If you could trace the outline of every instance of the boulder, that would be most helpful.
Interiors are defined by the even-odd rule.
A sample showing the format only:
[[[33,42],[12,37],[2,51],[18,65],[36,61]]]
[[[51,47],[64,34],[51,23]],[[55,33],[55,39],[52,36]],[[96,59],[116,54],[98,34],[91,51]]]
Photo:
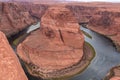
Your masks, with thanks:
[[[48,9],[41,19],[41,28],[31,33],[17,48],[18,55],[20,56],[20,57],[24,62],[27,68],[29,73],[35,76],[41,77],[47,79],[52,78],[56,78],[71,75],[75,74],[75,73],[80,71],[75,69],[74,70],[74,66],[79,64],[78,63],[82,60],[84,54],[83,53],[84,38],[82,33],[80,30],[79,25],[77,22],[77,21],[70,10],[62,6],[53,7],[55,6],[48,8]]]
[[[22,68],[18,59],[16,55],[9,44],[5,36],[1,31],[0,34],[0,80],[28,80]]]

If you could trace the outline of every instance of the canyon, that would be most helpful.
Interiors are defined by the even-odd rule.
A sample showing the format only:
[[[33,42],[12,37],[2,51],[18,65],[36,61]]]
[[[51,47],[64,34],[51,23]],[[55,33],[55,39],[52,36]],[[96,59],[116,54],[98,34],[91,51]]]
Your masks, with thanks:
[[[62,6],[58,6],[60,7],[49,7],[48,9],[42,17],[41,20],[41,28],[31,33],[23,42],[19,44],[17,48],[17,52],[20,57],[24,62],[30,74],[36,76],[44,78],[42,79],[47,79],[60,78],[66,76],[71,76],[79,72],[89,63],[91,58],[92,58],[92,52],[93,51],[89,50],[89,46],[87,46],[88,50],[86,48],[85,50],[87,51],[83,52],[84,46],[84,39],[83,34],[80,30],[79,27],[79,23],[78,25],[77,21],[73,15],[70,11],[70,10]],[[84,54],[89,54],[90,53],[89,57]],[[83,56],[87,57],[83,60]],[[81,69],[78,68],[81,67]],[[83,63],[84,61],[84,65]]]
[[[48,7],[52,6],[53,5],[57,6],[62,5],[71,10],[72,14],[73,13],[77,20],[79,24],[86,24],[90,26],[85,26],[88,28],[98,33],[107,37],[112,40],[116,47],[118,51],[120,50],[119,45],[120,47],[119,32],[119,26],[120,12],[119,7],[120,9],[119,3],[94,3],[96,2],[90,3],[77,3],[73,2],[65,3],[60,3],[59,1],[55,4],[54,5],[54,1],[49,3],[49,0],[48,3],[40,2],[42,1],[37,1],[37,3],[34,2],[34,0],[33,1],[33,3],[21,3],[26,9],[27,10],[29,11],[31,15],[39,19],[41,19],[41,16],[44,14]],[[28,6],[30,7],[27,7]]]
[[[43,75],[38,77],[49,78],[53,77],[53,75],[48,74],[48,75],[43,74],[45,73],[51,73],[58,70],[60,71],[62,69],[71,66],[71,64],[77,64],[82,58],[85,53],[83,55],[84,47],[84,39],[82,34],[79,30],[78,31],[79,27],[78,23],[83,26],[100,34],[112,40],[116,47],[117,51],[120,51],[120,37],[119,39],[120,34],[119,30],[120,30],[119,26],[120,24],[120,8],[119,3],[95,3],[97,2],[90,3],[86,3],[68,2],[70,3],[65,2],[65,3],[53,1],[53,2],[49,1],[46,3],[43,1],[41,2],[37,0],[35,1],[33,0],[29,2],[25,1],[18,2],[20,1],[18,0],[11,0],[14,2],[3,2],[3,0],[1,0],[0,5],[0,31],[1,31],[8,37],[9,37],[18,33],[29,26],[30,25],[38,21],[41,21],[41,28],[33,32],[21,43],[19,45],[17,48],[18,54],[23,61],[24,61],[26,66],[29,67],[28,70],[29,73],[35,76],[38,76],[39,74],[38,72],[42,73]],[[110,80],[116,80],[120,78],[120,76],[113,75]],[[57,57],[58,62],[51,58],[56,57]],[[50,63],[55,65],[50,65],[53,67],[48,67],[49,65],[48,64]],[[58,52],[58,56],[56,53],[55,56],[53,52],[54,52]],[[67,50],[65,56],[62,56],[65,54],[64,50]],[[44,68],[48,68],[46,72]],[[119,71],[120,70],[116,71],[115,69],[114,73]],[[48,59],[52,61],[52,62],[46,60]],[[71,56],[67,54],[67,53],[71,54]],[[34,74],[36,71],[38,74]],[[71,59],[73,60],[68,60],[66,59]],[[42,65],[42,62],[46,62],[44,63]],[[62,66],[59,65],[60,62]],[[65,75],[62,72],[61,73],[61,74]],[[52,11],[52,7],[53,9],[53,14]],[[73,54],[77,54],[78,55],[73,55]],[[60,73],[58,73],[57,78],[58,76]],[[63,52],[59,52],[59,50],[61,51]],[[41,57],[45,57],[44,59]],[[55,68],[55,70],[52,69]],[[59,8],[54,8],[57,7]],[[81,50],[76,50],[79,49]],[[61,56],[63,57],[58,57]],[[88,62],[90,61],[89,59]]]

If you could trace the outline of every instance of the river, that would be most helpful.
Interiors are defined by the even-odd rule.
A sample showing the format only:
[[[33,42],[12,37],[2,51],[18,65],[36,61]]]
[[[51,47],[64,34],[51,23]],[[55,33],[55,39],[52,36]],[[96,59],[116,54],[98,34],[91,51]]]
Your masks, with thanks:
[[[111,68],[115,66],[120,64],[120,53],[116,51],[115,47],[114,47],[112,42],[108,39],[107,38],[92,31],[83,27],[81,27],[81,30],[83,30],[88,33],[88,34],[92,36],[92,39],[86,36],[85,37],[85,41],[89,42],[94,48],[96,53],[96,55],[89,66],[88,65],[87,69],[80,74],[79,74],[69,80],[102,80]]]
[[[85,41],[89,42],[93,47],[95,49],[96,55],[92,61],[91,62],[89,66],[81,73],[75,76],[68,80],[102,80],[111,68],[115,66],[120,64],[120,53],[116,51],[115,47],[114,47],[112,42],[108,39],[103,36],[100,35],[90,30],[83,27],[81,27],[81,31],[82,30],[88,33],[92,38],[90,38],[86,36],[85,37]],[[35,26],[37,29],[40,25],[40,23],[39,23],[35,25],[33,25],[29,28],[28,29],[25,34],[31,33],[29,32],[33,30],[34,30]],[[26,73],[29,79],[30,80],[43,80],[41,79],[35,78],[31,76],[27,73]]]

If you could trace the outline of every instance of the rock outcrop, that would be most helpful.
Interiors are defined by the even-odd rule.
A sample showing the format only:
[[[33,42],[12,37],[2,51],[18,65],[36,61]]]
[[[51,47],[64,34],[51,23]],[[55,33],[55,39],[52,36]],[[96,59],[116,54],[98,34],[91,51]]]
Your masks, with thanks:
[[[21,66],[17,57],[12,49],[9,44],[5,36],[1,31],[0,34],[0,80],[28,80]]]
[[[120,32],[120,26],[119,28],[120,22],[119,23],[120,19],[120,11],[114,12],[105,11],[101,12],[103,14],[97,15],[96,15],[90,19],[90,20],[87,27],[88,28],[94,31],[107,37],[112,40],[114,44],[115,44],[118,51],[120,51],[120,36],[119,38],[120,34],[119,30]]]
[[[83,58],[84,55],[83,48],[84,42],[84,38],[82,33],[79,28],[79,23],[78,25],[77,21],[73,15],[70,11],[70,10],[64,7],[59,6],[55,7],[57,6],[53,7],[50,7],[43,16],[41,20],[41,25],[40,29],[33,32],[17,47],[17,50],[18,54],[20,57],[24,62],[30,74],[44,78],[48,79],[49,78],[57,78],[65,76],[69,76],[74,74],[78,72],[84,68],[86,67],[86,63],[88,64],[91,58],[90,54],[88,54],[90,58],[86,57]],[[86,50],[87,53],[92,52]],[[82,59],[84,59],[85,62],[82,61]],[[80,69],[81,67],[82,69]]]
[[[120,80],[120,66],[115,66],[117,67],[112,68],[104,80]]]
[[[30,12],[25,11],[24,7],[16,3],[10,3],[4,2],[0,2],[0,31],[4,32],[8,37],[9,37],[14,34],[20,31],[33,23],[34,23],[34,20],[29,13]]]
[[[31,16],[36,18],[41,19],[42,16],[45,12],[48,7],[47,3],[46,5],[42,4],[37,4],[30,2],[16,2],[19,4],[24,7],[25,10],[28,11]]]
[[[97,7],[93,7],[89,6],[91,7],[79,5],[66,5],[66,7],[72,11],[78,22],[80,24],[86,23],[87,24],[92,16],[93,16],[98,9]]]
[[[116,47],[119,52],[120,50],[120,37],[119,39],[120,33],[120,27],[119,29],[120,21],[119,23],[120,19],[120,10],[119,10],[120,8],[118,4],[105,3],[99,4],[101,3],[96,4],[98,3],[82,3],[84,4],[72,5],[67,5],[66,7],[72,11],[76,17],[78,21],[78,23],[82,24],[80,25],[85,24],[87,24],[87,26],[84,26],[94,31],[107,37],[112,40]]]

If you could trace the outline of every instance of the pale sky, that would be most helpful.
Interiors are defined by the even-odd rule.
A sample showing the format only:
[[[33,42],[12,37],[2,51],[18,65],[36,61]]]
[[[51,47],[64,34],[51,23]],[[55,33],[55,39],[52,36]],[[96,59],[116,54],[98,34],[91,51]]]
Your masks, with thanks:
[[[76,1],[89,2],[95,1],[106,2],[120,2],[120,0],[65,0],[68,1]]]

